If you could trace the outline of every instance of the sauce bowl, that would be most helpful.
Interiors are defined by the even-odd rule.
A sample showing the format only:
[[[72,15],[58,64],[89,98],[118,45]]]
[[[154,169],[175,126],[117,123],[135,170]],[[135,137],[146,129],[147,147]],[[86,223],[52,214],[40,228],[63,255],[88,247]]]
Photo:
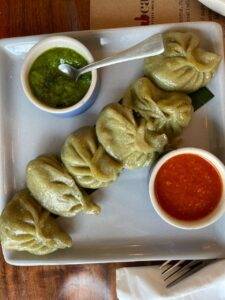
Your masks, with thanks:
[[[150,176],[149,185],[149,193],[151,202],[155,210],[160,217],[169,224],[179,228],[186,229],[198,229],[203,228],[212,224],[218,220],[225,212],[225,166],[216,156],[209,152],[205,150],[194,148],[187,147],[172,151],[166,154],[156,163]],[[211,211],[203,216],[195,219],[178,218],[173,215],[165,209],[166,206],[162,207],[159,200],[159,197],[156,186],[157,186],[157,178],[161,178],[158,175],[161,170],[165,169],[166,164],[168,165],[169,160],[171,166],[172,159],[182,155],[184,155],[183,157],[187,157],[183,154],[188,154],[195,155],[191,157],[202,158],[211,168],[211,170],[214,170],[217,175],[220,182],[220,193],[218,193],[218,201],[214,208],[211,209]],[[198,210],[198,204],[199,203],[195,203],[195,195],[194,191],[193,201],[190,201],[190,206],[186,209],[189,204],[184,199],[185,205],[184,212],[189,210],[191,215],[195,213],[196,209]],[[175,189],[176,181],[175,179],[175,183],[168,188],[166,196],[168,202],[166,203],[167,207],[171,205],[172,211],[174,207],[172,204],[172,197],[168,191],[172,191],[171,194],[176,195]],[[165,186],[171,184],[172,181],[168,180],[168,182],[162,182],[161,186]],[[196,181],[196,177],[193,183],[193,191],[197,186],[197,182],[195,187],[194,184]],[[174,164],[174,174],[176,174],[176,168]],[[185,192],[181,190],[181,194],[185,196]],[[191,172],[189,172],[187,178],[191,176]],[[207,192],[211,192],[210,187]],[[185,183],[183,188],[186,190]],[[206,202],[202,201],[204,206]],[[208,194],[203,194],[203,200],[205,196],[204,195]],[[172,176],[170,171],[169,176]],[[196,195],[196,202],[198,197]]]
[[[97,83],[97,71],[95,70],[92,71],[92,76],[91,83],[87,92],[82,99],[73,105],[63,108],[56,108],[49,106],[37,99],[34,95],[31,89],[29,82],[29,72],[35,60],[42,54],[46,51],[57,47],[68,48],[74,50],[86,59],[89,64],[94,61],[93,57],[89,50],[82,43],[75,39],[70,37],[64,36],[53,36],[42,40],[32,47],[31,49],[27,54],[23,62],[21,70],[21,81],[23,89],[29,101],[37,107],[43,111],[60,116],[65,117],[69,117],[81,114],[83,112],[89,108],[94,102],[96,98],[98,90]]]

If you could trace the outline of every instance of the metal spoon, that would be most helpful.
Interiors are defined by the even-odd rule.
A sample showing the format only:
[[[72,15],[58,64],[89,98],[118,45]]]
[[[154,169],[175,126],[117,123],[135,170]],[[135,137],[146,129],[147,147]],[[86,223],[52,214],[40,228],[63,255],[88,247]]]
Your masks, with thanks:
[[[131,60],[133,60],[156,55],[161,54],[164,50],[164,46],[162,36],[161,34],[157,34],[148,38],[132,47],[127,49],[112,56],[90,64],[83,67],[84,68],[77,69],[69,64],[63,63],[59,63],[58,69],[65,74],[77,80],[80,76],[80,75],[93,70],[107,66]]]

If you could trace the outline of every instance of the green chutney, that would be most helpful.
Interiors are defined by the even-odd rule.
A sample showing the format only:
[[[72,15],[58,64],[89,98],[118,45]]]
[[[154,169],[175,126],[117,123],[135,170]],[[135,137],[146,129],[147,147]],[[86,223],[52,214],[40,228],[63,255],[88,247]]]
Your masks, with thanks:
[[[58,66],[61,62],[70,64],[76,68],[80,68],[88,64],[87,60],[77,52],[69,48],[57,47],[46,51],[37,58],[32,65],[28,77],[30,86],[33,93],[36,98],[48,106],[55,108],[65,108],[73,105],[81,100],[87,92],[90,86],[91,82],[91,72],[81,75],[77,81],[69,77],[58,70]]]

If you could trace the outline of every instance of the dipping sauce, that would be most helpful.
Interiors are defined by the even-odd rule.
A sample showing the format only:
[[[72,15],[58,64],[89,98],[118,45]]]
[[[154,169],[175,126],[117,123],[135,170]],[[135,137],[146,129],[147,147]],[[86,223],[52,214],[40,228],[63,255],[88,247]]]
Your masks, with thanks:
[[[155,193],[158,202],[164,211],[174,218],[185,221],[191,221],[198,220],[210,214],[215,209],[219,202],[222,195],[222,182],[221,177],[216,168],[211,163],[199,156],[194,154],[180,154],[170,159],[161,166],[156,176],[154,185]]]
[[[80,77],[76,82],[71,78],[66,75],[62,74],[58,69],[58,65],[62,62],[70,64],[76,68],[80,68],[84,66],[88,63],[85,58],[75,51],[71,49],[67,48],[58,47],[48,50],[42,54],[36,59],[31,67],[29,74],[29,82],[32,92],[37,99],[42,102],[48,106],[56,108],[65,108],[73,105],[81,100],[87,92],[90,86],[91,82],[91,73],[86,73],[80,76]]]

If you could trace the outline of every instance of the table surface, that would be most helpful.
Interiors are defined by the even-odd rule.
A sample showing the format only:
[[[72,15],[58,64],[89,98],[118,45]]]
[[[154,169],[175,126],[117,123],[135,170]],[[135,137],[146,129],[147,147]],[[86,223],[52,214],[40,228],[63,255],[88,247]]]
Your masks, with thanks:
[[[107,264],[81,265],[67,266],[20,267],[17,267],[6,264],[0,249],[0,299],[8,300],[29,299],[35,300],[64,299],[89,300],[101,300],[116,299],[115,280],[115,271],[117,267],[138,265],[141,263]],[[7,0],[0,0],[0,38],[22,36],[58,32],[89,29],[90,4],[88,0]],[[141,264],[146,265],[151,263],[146,262]]]

